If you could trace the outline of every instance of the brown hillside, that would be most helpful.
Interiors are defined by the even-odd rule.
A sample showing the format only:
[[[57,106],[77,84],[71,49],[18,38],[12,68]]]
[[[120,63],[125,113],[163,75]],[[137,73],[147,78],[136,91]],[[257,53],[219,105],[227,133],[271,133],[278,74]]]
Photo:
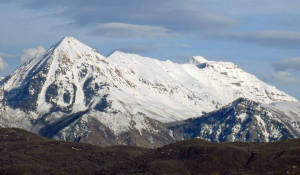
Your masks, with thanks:
[[[83,143],[65,142],[57,141],[39,136],[24,130],[12,128],[14,129],[0,129],[0,174],[300,174],[300,139],[293,139],[270,143],[214,143],[198,139],[194,139],[177,142],[157,149],[147,149],[127,146],[99,147]]]

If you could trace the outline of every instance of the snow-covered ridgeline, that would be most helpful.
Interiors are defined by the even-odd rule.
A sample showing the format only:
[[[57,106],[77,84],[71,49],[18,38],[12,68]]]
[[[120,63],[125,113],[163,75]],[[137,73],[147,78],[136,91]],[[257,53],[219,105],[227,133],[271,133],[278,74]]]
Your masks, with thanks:
[[[300,119],[299,114],[300,104],[291,102],[279,102],[272,104],[262,104],[246,99],[241,98],[225,106],[220,109],[207,114],[201,117],[191,119],[179,122],[171,123],[169,127],[173,131],[174,135],[178,139],[200,138],[215,142],[232,142],[236,141],[247,142],[268,142],[291,138],[300,138]],[[297,109],[293,112],[289,111],[292,109]],[[289,104],[294,107],[290,108]],[[286,106],[282,110],[282,106]]]
[[[192,57],[187,64],[177,64],[170,61],[161,61],[133,54],[128,54],[116,51],[111,54],[106,58],[93,49],[70,37],[66,37],[42,55],[31,60],[20,67],[10,76],[1,81],[1,95],[3,99],[3,105],[12,110],[24,111],[24,115],[33,126],[26,126],[26,129],[37,131],[44,126],[63,120],[78,113],[84,112],[81,118],[71,120],[58,132],[73,132],[77,128],[76,133],[88,133],[86,125],[89,125],[88,121],[92,118],[111,130],[115,135],[119,135],[129,130],[136,130],[140,134],[144,130],[154,134],[158,132],[147,122],[149,118],[166,123],[200,116],[205,113],[216,110],[240,97],[244,97],[254,101],[268,104],[275,102],[285,101],[298,102],[295,98],[261,81],[254,76],[244,71],[232,63],[209,61],[200,56]],[[19,126],[18,119],[9,121],[17,123],[13,124],[6,123],[2,126]],[[55,133],[63,137],[70,136],[70,133]]]

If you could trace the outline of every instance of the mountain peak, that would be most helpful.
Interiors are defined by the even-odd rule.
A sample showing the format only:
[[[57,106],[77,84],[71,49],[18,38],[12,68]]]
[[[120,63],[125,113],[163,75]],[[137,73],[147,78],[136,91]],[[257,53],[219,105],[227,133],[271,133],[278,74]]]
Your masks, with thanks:
[[[188,64],[192,64],[197,66],[201,64],[206,63],[209,61],[204,58],[205,57],[199,56],[194,56],[191,58],[190,59],[187,63]]]
[[[78,41],[73,37],[67,37],[67,36],[63,38],[62,41],[66,40],[67,41],[75,40]]]
[[[75,45],[79,43],[82,44],[81,42],[80,42],[76,39],[72,37],[65,37],[57,43],[54,47],[56,48],[63,45],[64,46],[73,44],[71,45]]]
[[[102,55],[98,53],[98,51],[82,43],[76,39],[72,37],[64,37],[64,38],[51,48],[50,50],[54,51],[57,53],[64,53],[64,55],[68,55],[69,57],[76,58],[81,58],[87,60],[92,60],[91,56],[92,57],[99,57],[95,60],[99,59],[98,58],[102,60],[106,58]]]
[[[114,51],[110,53],[107,57],[107,58],[112,55],[114,54],[121,53],[123,53],[117,50],[114,50]]]

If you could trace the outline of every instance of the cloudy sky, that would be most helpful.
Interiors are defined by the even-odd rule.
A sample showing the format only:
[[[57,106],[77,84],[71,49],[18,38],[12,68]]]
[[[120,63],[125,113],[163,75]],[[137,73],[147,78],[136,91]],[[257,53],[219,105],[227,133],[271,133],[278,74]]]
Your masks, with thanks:
[[[300,99],[300,0],[249,0],[245,1],[235,0],[130,0],[123,1],[119,0],[53,0],[49,1],[35,0],[0,0],[0,76],[7,76],[23,63],[50,48],[65,36],[72,36],[97,50],[105,56],[115,50],[139,54],[163,60],[169,60],[179,63],[185,63],[192,55],[201,55],[209,60],[220,61],[228,61],[232,62],[266,82]]]

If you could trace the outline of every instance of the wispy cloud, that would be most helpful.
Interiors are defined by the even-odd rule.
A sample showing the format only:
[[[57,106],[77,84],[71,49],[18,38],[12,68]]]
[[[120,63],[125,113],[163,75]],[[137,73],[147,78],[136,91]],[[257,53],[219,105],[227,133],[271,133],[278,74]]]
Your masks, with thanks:
[[[24,0],[7,1],[3,1],[9,3],[15,2],[26,8],[37,10],[61,9],[59,11],[51,16],[73,20],[75,25],[82,27],[90,28],[95,31],[93,33],[101,36],[99,32],[104,30],[106,35],[116,37],[122,37],[126,36],[127,32],[119,34],[118,35],[114,32],[109,33],[106,29],[111,27],[115,31],[120,28],[130,28],[138,26],[144,30],[150,26],[153,31],[153,27],[160,28],[158,30],[164,30],[163,33],[167,32],[183,33],[197,31],[204,31],[221,30],[235,26],[238,22],[234,19],[204,10],[202,2],[191,0],[182,1],[180,0],[157,0],[151,1],[129,0],[126,1],[114,0],[107,1],[91,0],[83,2],[76,0],[63,0],[65,1],[56,0],[48,1],[30,0],[22,1]],[[142,35],[133,35],[135,37]]]
[[[288,13],[288,9],[293,9],[294,13],[299,6],[297,0],[291,0],[288,4],[278,0],[271,0],[261,1],[257,0],[246,2],[242,2],[231,0],[226,0],[216,3],[207,0],[203,1],[188,0],[184,1],[176,0],[160,0],[148,1],[132,0],[124,1],[114,0],[106,1],[92,0],[84,2],[76,0],[66,0],[62,1],[56,0],[51,1],[27,0],[23,0],[7,1],[5,0],[1,2],[16,3],[23,7],[33,9],[38,11],[55,9],[53,14],[49,15],[58,18],[72,20],[72,25],[89,30],[87,33],[98,36],[102,36],[116,38],[142,38],[147,39],[172,38],[180,36],[198,36],[202,39],[234,41],[259,44],[284,48],[299,48],[300,40],[300,33],[296,32],[280,30],[259,30],[246,32],[242,31],[233,31],[242,24],[232,16],[237,15],[277,14]],[[224,12],[224,5],[226,9]]]
[[[297,58],[293,58],[285,59],[281,60],[273,64],[274,67],[276,71],[283,71],[287,70],[292,69],[300,71],[300,57],[295,57]]]
[[[300,80],[299,80],[290,73],[285,71],[281,71],[274,73],[271,77],[271,82],[274,84],[300,84]]]
[[[45,52],[46,51],[44,47],[43,46],[39,46],[36,48],[32,48],[26,49],[23,51],[23,55],[22,53],[20,60],[21,58],[21,63],[27,62],[29,60],[36,57],[37,56]]]
[[[4,61],[3,60],[1,56],[0,59],[0,71],[3,71],[7,69],[8,68],[8,64]]]
[[[300,46],[300,32],[284,31],[269,30],[265,30],[263,31],[242,32],[225,32],[215,33],[210,36],[208,36],[209,38],[225,40],[232,41],[238,41],[247,42],[265,45],[281,47],[288,48],[299,48]]]
[[[295,14],[299,14],[299,11],[300,5],[298,0],[284,0],[286,1],[278,0],[250,0],[246,1],[232,0],[202,0],[207,6],[207,8],[212,8],[217,11],[227,15],[241,16],[245,17],[246,16],[261,16],[274,15]]]
[[[92,34],[99,36],[113,37],[132,38],[136,37],[145,38],[170,38],[178,36],[180,36],[171,30],[163,27],[156,26],[142,25],[129,24],[123,23],[104,23],[106,24],[101,24],[97,25],[96,29],[93,30]]]

